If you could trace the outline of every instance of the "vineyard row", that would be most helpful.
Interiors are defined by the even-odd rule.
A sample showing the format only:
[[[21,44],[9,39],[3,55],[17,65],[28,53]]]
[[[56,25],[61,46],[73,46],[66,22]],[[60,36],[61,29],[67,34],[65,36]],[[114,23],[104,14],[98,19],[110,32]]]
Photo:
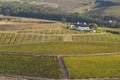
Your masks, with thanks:
[[[120,35],[111,34],[107,34],[91,35],[66,35],[68,34],[64,35],[50,35],[46,34],[42,35],[28,34],[24,34],[8,33],[0,33],[0,45],[16,44],[30,43],[34,43],[47,42],[63,42],[61,41],[66,42],[64,41],[69,42],[69,41],[74,42],[115,42],[120,43]]]

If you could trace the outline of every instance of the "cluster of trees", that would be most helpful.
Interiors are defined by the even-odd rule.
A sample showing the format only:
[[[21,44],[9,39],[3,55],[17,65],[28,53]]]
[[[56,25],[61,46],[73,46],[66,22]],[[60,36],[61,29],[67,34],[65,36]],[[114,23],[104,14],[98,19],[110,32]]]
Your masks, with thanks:
[[[91,29],[96,30],[98,29],[98,25],[93,23],[89,25]]]
[[[114,27],[118,26],[118,24],[115,24],[107,22],[97,19],[89,17],[84,15],[80,15],[79,13],[69,13],[61,10],[61,9],[49,7],[45,6],[37,5],[23,4],[25,3],[19,4],[21,3],[7,4],[9,3],[2,5],[0,7],[0,14],[8,15],[17,16],[26,17],[39,18],[44,19],[55,20],[65,22],[82,22],[91,23],[95,23],[99,25],[99,26],[103,26]]]

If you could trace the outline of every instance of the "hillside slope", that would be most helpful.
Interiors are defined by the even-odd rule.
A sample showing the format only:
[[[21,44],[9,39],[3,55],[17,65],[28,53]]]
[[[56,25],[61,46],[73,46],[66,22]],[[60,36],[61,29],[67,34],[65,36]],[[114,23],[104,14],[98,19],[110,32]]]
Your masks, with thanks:
[[[87,12],[86,13],[91,16],[96,18],[100,18],[104,20],[108,20],[106,21],[110,20],[113,20],[114,22],[114,20],[119,22],[120,20],[120,14],[119,16],[120,12],[119,10],[120,6],[120,0],[107,0],[101,1],[103,0],[97,0],[96,2],[96,6],[94,7],[95,8]]]
[[[64,11],[71,12],[76,12],[92,16],[92,17],[99,18],[106,20],[114,20],[119,22],[120,17],[119,13],[120,14],[119,8],[120,6],[120,0],[0,0],[1,1],[17,1],[21,3],[26,3],[34,5],[40,5],[44,6],[53,7],[64,10]]]
[[[54,7],[56,5],[61,8],[68,11],[72,11],[77,8],[79,8],[85,6],[85,7],[89,5],[96,0],[0,0],[1,1],[20,1],[27,2],[31,4],[40,5],[47,4],[51,5],[54,4]]]

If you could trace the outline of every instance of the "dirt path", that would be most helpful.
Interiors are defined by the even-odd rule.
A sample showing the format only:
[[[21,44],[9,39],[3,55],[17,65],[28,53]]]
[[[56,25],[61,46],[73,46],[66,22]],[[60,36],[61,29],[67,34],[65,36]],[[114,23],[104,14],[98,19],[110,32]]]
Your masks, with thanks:
[[[60,66],[62,71],[63,77],[65,79],[69,79],[69,74],[65,64],[63,59],[62,56],[57,56]]]
[[[23,79],[16,78],[4,76],[0,76],[0,80],[25,80]]]
[[[50,79],[50,78],[41,78],[41,77],[34,77],[34,76],[22,76],[22,75],[12,75],[12,74],[0,74],[0,76],[8,77],[13,79],[10,79],[10,80],[14,80],[15,79],[15,80],[55,80],[55,79]],[[4,79],[4,80],[7,80],[7,79]],[[1,80],[1,79],[0,80]],[[9,80],[9,79],[8,80]]]
[[[101,78],[94,78],[80,79],[57,79],[43,78],[39,77],[25,76],[18,75],[4,74],[0,74],[0,80],[120,80],[120,77],[113,77],[109,78],[111,77]]]
[[[106,53],[102,53],[88,54],[48,54],[46,55],[45,53],[45,55],[37,53],[36,55],[36,53],[32,53],[22,52],[0,52],[0,54],[16,54],[20,55],[33,56],[54,56],[59,57],[57,56],[66,57],[73,57],[71,56],[76,57],[89,56],[96,56],[109,55],[120,54],[120,52]]]

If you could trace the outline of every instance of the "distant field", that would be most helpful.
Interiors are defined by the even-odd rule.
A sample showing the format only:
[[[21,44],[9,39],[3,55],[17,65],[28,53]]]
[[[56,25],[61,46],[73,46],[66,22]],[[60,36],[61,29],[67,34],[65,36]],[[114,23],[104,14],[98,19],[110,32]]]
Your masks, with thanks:
[[[37,2],[33,1],[32,3],[31,1],[27,3],[34,5],[39,5],[46,6],[54,8],[58,8],[60,6],[57,4],[53,3],[41,2]]]
[[[79,57],[64,57],[64,60],[67,66],[69,73],[70,77],[74,79],[87,78],[99,78],[104,77],[102,78],[107,77],[119,77],[120,75],[120,67],[119,69],[120,65],[120,55],[111,55],[107,56],[95,56]]]
[[[41,55],[61,55],[59,54],[64,55],[74,55],[89,54],[105,53],[109,53],[120,52],[120,44],[118,43],[102,43],[104,42],[99,43],[91,42],[92,43],[88,42],[90,43],[84,42],[86,43],[80,42],[56,42],[52,43],[51,42],[47,43],[42,43],[30,44],[32,43],[28,44],[22,44],[16,45],[4,46],[0,46],[0,52],[23,52],[36,54],[37,53]]]
[[[0,31],[9,31],[22,30],[37,29],[45,29],[43,28],[47,29],[54,28],[58,28],[63,26],[67,26],[66,25],[60,22],[49,20],[39,19],[25,18],[16,17],[4,16],[0,16],[0,19],[3,19],[1,20],[0,21]],[[9,22],[8,20],[9,18]]]
[[[13,74],[22,75],[33,76],[37,76],[47,78],[62,78],[60,68],[56,57],[40,57],[28,56],[12,55],[0,55],[0,73],[7,74]]]
[[[54,4],[56,4],[57,5],[64,10],[71,11],[75,9],[75,8],[79,8],[80,7],[85,5],[83,4],[89,4],[89,0],[39,0],[41,1],[36,0],[31,0],[31,2],[34,1],[36,4],[40,2],[48,3],[51,4],[49,3]],[[22,0],[25,1],[30,2],[30,0]],[[93,1],[94,1],[95,0],[93,0]]]

